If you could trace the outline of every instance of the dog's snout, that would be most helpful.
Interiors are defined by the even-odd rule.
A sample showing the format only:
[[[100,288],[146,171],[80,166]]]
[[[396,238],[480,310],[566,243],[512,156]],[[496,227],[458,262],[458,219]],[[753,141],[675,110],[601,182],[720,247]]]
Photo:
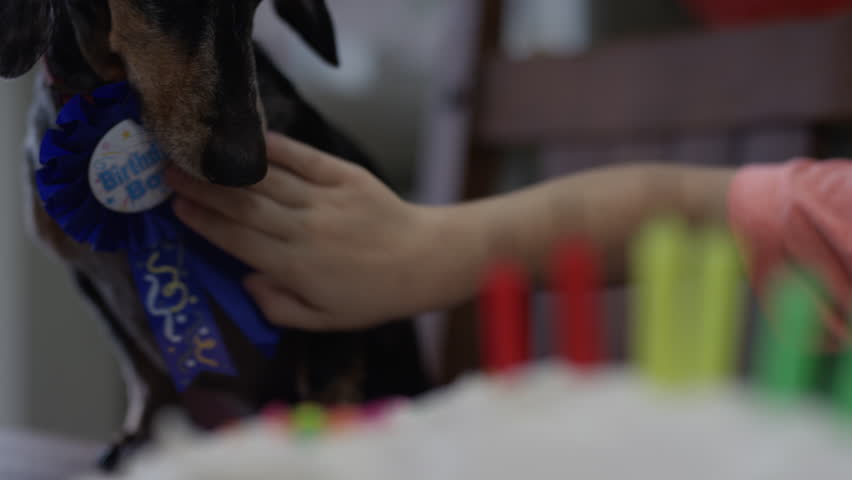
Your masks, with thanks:
[[[259,128],[250,134],[236,135],[226,135],[219,132],[215,132],[202,157],[202,173],[212,183],[220,185],[237,187],[254,185],[265,178],[267,171],[267,163],[265,142]]]

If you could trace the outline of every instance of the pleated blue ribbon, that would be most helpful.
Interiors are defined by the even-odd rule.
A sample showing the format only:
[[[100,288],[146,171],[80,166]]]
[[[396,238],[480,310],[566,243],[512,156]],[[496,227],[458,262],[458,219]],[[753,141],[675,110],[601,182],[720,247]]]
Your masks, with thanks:
[[[49,130],[43,140],[40,153],[41,168],[36,173],[37,187],[49,215],[76,241],[89,244],[97,251],[126,251],[140,296],[162,355],[178,390],[183,392],[202,371],[231,376],[238,373],[229,355],[213,315],[212,301],[233,320],[248,339],[265,355],[272,355],[279,342],[280,331],[266,322],[239,281],[249,268],[188,229],[174,216],[168,201],[171,193],[163,180],[163,157],[142,129],[138,94],[126,82],[102,87],[88,95],[75,97],[64,106],[57,119],[58,130]]]

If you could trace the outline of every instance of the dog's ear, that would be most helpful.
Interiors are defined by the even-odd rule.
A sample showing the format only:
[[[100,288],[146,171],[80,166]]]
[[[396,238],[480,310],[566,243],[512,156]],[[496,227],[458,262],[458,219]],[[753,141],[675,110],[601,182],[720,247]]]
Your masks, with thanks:
[[[125,76],[123,61],[112,51],[109,44],[109,38],[111,27],[111,16],[109,0],[70,0],[68,4],[68,11],[81,52],[92,69],[103,79],[109,81],[118,81]]]
[[[312,48],[323,58],[331,64],[337,66],[339,62],[334,28],[331,16],[324,0],[275,0],[274,4],[277,12],[304,40]]]
[[[56,4],[54,0],[0,0],[0,20],[3,24],[0,28],[0,77],[10,78],[20,76],[29,71],[45,52],[48,46],[53,30]]]

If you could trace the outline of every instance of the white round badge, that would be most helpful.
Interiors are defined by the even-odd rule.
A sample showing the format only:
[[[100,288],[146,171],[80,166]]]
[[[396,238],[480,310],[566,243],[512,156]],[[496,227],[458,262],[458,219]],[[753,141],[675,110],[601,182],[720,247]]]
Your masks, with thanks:
[[[122,213],[137,213],[152,209],[167,200],[171,194],[171,189],[164,183],[163,170],[165,166],[163,155],[140,126],[132,120],[124,120],[111,129],[100,141],[92,156],[89,169],[89,180],[92,191],[99,202],[111,210]]]

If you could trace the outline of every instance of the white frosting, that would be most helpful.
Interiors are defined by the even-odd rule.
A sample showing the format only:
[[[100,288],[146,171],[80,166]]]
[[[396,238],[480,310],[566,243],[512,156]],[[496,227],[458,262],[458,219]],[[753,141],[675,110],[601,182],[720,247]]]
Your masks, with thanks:
[[[823,410],[804,406],[786,412],[761,403],[736,389],[700,394],[663,394],[625,372],[613,371],[585,378],[553,365],[534,367],[513,383],[475,375],[413,404],[396,410],[381,422],[313,440],[297,439],[268,424],[253,423],[221,436],[185,438],[173,433],[163,440],[160,447],[136,459],[123,478],[130,480],[261,480],[272,479],[377,480],[476,479],[499,480],[573,478],[581,479],[730,480],[800,480],[806,478],[847,478],[852,470],[852,436]]]

